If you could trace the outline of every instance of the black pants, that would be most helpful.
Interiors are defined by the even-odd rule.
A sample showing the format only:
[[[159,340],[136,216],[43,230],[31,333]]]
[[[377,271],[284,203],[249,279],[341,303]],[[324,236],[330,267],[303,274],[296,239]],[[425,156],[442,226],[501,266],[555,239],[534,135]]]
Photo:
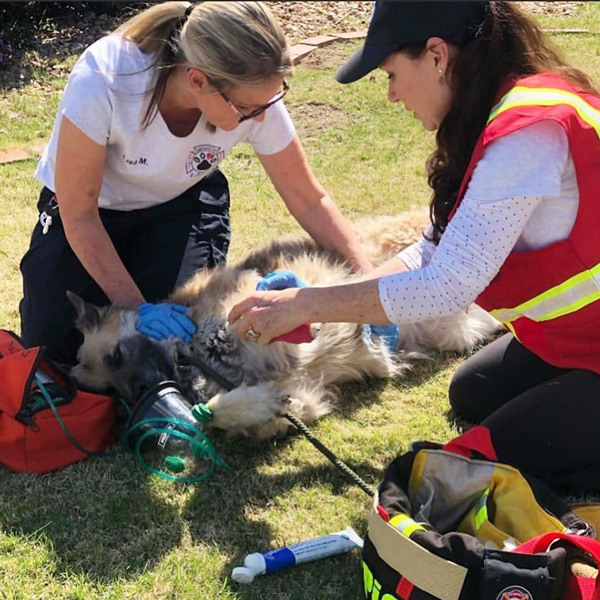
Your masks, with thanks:
[[[456,414],[472,422],[480,423],[489,429],[499,461],[516,467],[525,473],[536,476],[558,491],[570,493],[600,491],[600,375],[587,370],[562,369],[550,365],[525,348],[511,334],[507,334],[484,348],[465,361],[453,377],[450,388],[450,402]]]
[[[121,259],[146,300],[151,303],[162,300],[203,266],[211,268],[225,263],[230,237],[228,180],[218,170],[175,199],[151,208],[130,211],[100,210],[100,217]],[[21,335],[27,347],[44,345],[49,347],[49,356],[60,363],[73,364],[83,336],[74,328],[75,312],[65,293],[69,289],[88,302],[101,306],[109,303],[108,298],[83,267],[68,244],[59,215],[44,236],[39,222],[34,229],[29,249],[21,261],[24,295],[20,303]],[[41,192],[38,208],[41,212],[54,193],[45,187]]]

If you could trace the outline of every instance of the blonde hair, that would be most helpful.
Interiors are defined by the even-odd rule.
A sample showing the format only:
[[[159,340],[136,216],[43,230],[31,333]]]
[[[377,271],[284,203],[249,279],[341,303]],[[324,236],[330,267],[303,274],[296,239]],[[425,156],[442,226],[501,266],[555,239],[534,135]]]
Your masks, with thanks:
[[[151,96],[142,124],[143,129],[152,122],[158,110],[158,105],[164,94],[168,77],[176,66],[187,64],[201,69],[215,88],[219,91],[225,91],[232,86],[260,84],[275,75],[286,76],[292,72],[292,63],[286,38],[281,27],[266,6],[258,2],[204,2],[193,5],[189,2],[169,1],[151,7],[125,22],[115,32],[136,43],[143,53],[155,54],[156,58],[149,68],[155,68],[157,73],[153,87],[148,92]],[[187,17],[186,11],[193,6]]]

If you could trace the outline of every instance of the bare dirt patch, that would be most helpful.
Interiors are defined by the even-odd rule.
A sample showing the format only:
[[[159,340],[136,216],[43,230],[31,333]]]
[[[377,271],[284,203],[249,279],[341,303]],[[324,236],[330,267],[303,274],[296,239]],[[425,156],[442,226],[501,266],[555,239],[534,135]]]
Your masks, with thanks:
[[[20,15],[20,3],[9,2],[0,7],[0,17],[5,24],[0,30],[0,89],[21,88],[37,78],[37,73],[43,71],[53,77],[65,76],[67,70],[60,64],[68,57],[81,54],[87,46],[116,28],[123,21],[146,6],[125,4],[113,14],[104,14],[101,2],[95,11],[93,7],[61,14],[52,13],[40,22],[24,22]],[[264,3],[271,9],[292,45],[302,39],[325,33],[344,33],[367,28],[373,5],[372,1],[352,1],[348,2],[330,1],[309,2],[305,1],[272,1]]]
[[[302,2],[280,2],[266,2],[280,23],[290,41],[294,43],[311,36],[330,33],[343,33],[367,28],[370,18],[374,3],[370,1],[350,1],[346,2],[334,1]]]
[[[345,48],[346,42],[338,41],[327,46],[319,48],[315,50],[303,59],[301,63],[303,67],[307,67],[311,69],[322,69],[339,67],[349,55]]]
[[[0,88],[18,88],[36,79],[36,71],[43,70],[53,77],[65,76],[65,72],[60,63],[70,56],[77,55],[93,42],[114,29],[129,16],[146,6],[123,3],[123,8],[115,9],[116,14],[104,14],[100,8],[94,10],[92,5],[96,4],[100,7],[106,3],[85,3],[88,8],[62,15],[53,14],[32,29],[33,25],[24,24],[17,16],[22,3],[6,2],[0,9],[0,15],[5,24],[0,35]],[[286,1],[266,1],[292,44],[319,34],[342,33],[367,29],[373,7],[373,1]],[[568,16],[584,2],[518,2],[522,7],[534,13],[545,13]],[[335,52],[321,48],[312,53],[308,66],[315,68],[330,61],[327,52]],[[26,44],[20,45],[24,39]]]
[[[300,138],[305,142],[318,136],[321,132],[350,122],[353,118],[340,107],[327,103],[315,101],[309,101],[301,104],[287,102],[286,105],[294,122]]]
[[[585,3],[584,2],[576,1],[566,2],[568,1],[552,1],[532,2],[526,1],[517,3],[526,10],[533,13],[540,13],[557,15],[562,16],[570,16],[579,6]]]

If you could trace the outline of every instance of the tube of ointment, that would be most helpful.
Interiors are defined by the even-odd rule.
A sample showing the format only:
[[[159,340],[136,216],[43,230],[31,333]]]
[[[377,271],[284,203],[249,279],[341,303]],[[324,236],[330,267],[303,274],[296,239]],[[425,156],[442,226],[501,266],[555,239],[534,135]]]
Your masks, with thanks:
[[[347,552],[357,547],[363,548],[363,541],[350,526],[345,530],[265,553],[255,553],[247,555],[244,561],[244,566],[234,568],[232,572],[232,579],[238,583],[249,584],[254,580],[255,576],[274,572],[292,566],[329,557],[335,555]]]

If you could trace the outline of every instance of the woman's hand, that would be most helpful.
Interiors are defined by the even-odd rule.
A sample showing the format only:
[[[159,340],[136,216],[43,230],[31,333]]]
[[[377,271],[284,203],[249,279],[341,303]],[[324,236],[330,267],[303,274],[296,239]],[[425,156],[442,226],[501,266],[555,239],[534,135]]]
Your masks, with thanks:
[[[257,283],[256,290],[258,291],[281,290],[291,288],[305,288],[306,284],[291,270],[283,270],[269,273],[265,276]]]
[[[255,342],[262,345],[268,345],[274,338],[287,333],[308,322],[308,318],[303,313],[300,300],[298,297],[300,293],[305,293],[310,290],[304,289],[292,288],[279,291],[257,292],[248,297],[233,307],[228,316],[229,328],[241,339]]]
[[[279,291],[256,292],[233,307],[229,314],[228,319],[231,329],[242,339],[266,345],[275,338],[292,331],[302,324],[339,322],[380,324],[388,325],[389,321],[379,299],[378,279],[361,282],[322,288],[292,288]]]
[[[165,340],[171,337],[176,337],[188,343],[193,341],[192,336],[196,333],[197,329],[195,324],[188,315],[189,307],[171,303],[159,303],[155,304],[145,303],[138,307],[137,312],[137,321],[136,328],[140,333],[159,341]]]

